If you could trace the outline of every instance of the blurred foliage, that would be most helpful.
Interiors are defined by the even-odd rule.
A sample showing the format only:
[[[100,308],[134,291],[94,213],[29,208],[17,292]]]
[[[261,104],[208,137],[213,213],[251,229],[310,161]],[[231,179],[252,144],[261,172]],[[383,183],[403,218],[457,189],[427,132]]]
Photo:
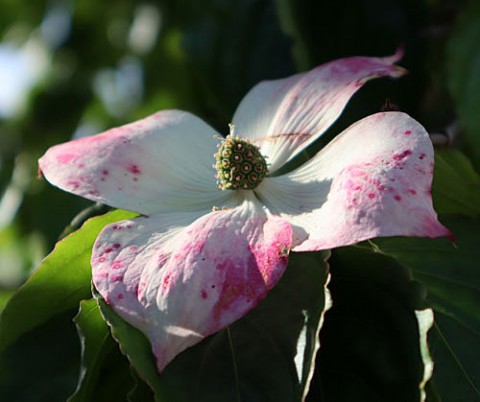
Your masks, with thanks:
[[[80,135],[87,135],[143,117],[160,109],[177,108],[195,112],[223,134],[241,97],[258,81],[283,77],[336,58],[355,55],[390,55],[401,45],[406,53],[401,63],[411,74],[399,80],[374,80],[357,93],[325,138],[330,138],[355,120],[382,109],[387,101],[417,118],[430,131],[443,136],[445,144],[457,148],[438,151],[433,192],[435,205],[458,238],[458,250],[442,243],[440,250],[429,243],[380,242],[374,249],[378,256],[363,255],[372,267],[395,266],[399,273],[406,269],[426,286],[438,320],[431,336],[438,367],[426,400],[480,400],[476,355],[468,356],[469,347],[479,351],[478,282],[479,275],[474,268],[478,240],[479,177],[475,169],[480,166],[480,123],[478,110],[480,89],[479,1],[429,0],[346,0],[342,2],[310,0],[185,0],[96,2],[67,0],[0,0],[0,41],[29,55],[29,65],[38,74],[22,108],[0,118],[0,309],[37,266],[75,216],[91,203],[53,188],[37,177],[36,159],[50,146]],[[367,330],[351,348],[339,352],[333,341],[320,352],[324,362],[314,376],[311,400],[324,400],[320,385],[328,379],[339,384],[335,357],[364,359],[361,348],[368,346]],[[346,262],[359,259],[342,249],[333,258],[332,294],[369,293],[369,286],[348,269]],[[26,368],[12,363],[13,353],[31,353],[27,338],[52,331],[72,341],[73,328],[54,316],[72,306],[66,306],[30,326],[43,325],[44,331],[23,334],[7,353],[13,377]],[[38,387],[37,399],[25,393],[22,400],[64,400],[74,386],[79,354],[65,356],[67,361],[52,361],[44,375],[51,375],[57,366],[66,367],[57,397]],[[401,320],[415,328],[409,291],[382,285],[398,302],[389,312],[402,310],[399,320],[380,330],[392,331]],[[336,307],[325,327],[325,340],[350,336],[349,321],[339,326],[335,320],[356,303],[356,297],[345,297],[345,305]],[[61,353],[79,353],[75,346],[39,336],[37,348],[54,348]],[[95,308],[85,303],[76,323],[87,333],[97,333],[84,318]],[[386,294],[377,292],[357,307],[360,315],[370,310],[369,303],[380,305]],[[133,370],[135,388],[128,400],[141,400],[148,390]],[[431,260],[419,263],[418,253],[404,252],[413,244],[425,251]],[[26,385],[12,382],[0,396],[9,396]],[[369,383],[380,384],[385,373],[369,371]],[[404,356],[416,360],[408,363],[418,380],[418,356]],[[331,390],[333,386],[325,390],[330,400],[346,400]],[[124,360],[115,348],[107,352],[113,359]],[[404,391],[413,393],[412,382],[406,378]],[[373,387],[362,388],[367,396],[378,391]],[[455,293],[457,302],[449,303],[450,289]],[[404,277],[398,286],[413,287]],[[48,300],[40,292],[30,299]],[[413,342],[407,333],[399,342]],[[350,289],[352,281],[360,281],[362,285]],[[119,370],[123,377],[129,371],[123,366]],[[38,349],[35,359],[44,359]],[[384,344],[387,351],[396,346]]]

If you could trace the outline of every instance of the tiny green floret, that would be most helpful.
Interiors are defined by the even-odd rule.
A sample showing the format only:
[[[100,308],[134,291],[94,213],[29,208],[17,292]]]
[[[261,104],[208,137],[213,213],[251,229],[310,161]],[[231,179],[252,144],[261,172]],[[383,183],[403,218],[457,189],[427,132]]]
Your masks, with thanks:
[[[217,171],[217,179],[219,188],[223,190],[252,189],[256,188],[264,178],[268,172],[267,163],[257,147],[244,138],[234,137],[231,132],[219,146],[218,151],[215,155],[216,161],[215,167]]]

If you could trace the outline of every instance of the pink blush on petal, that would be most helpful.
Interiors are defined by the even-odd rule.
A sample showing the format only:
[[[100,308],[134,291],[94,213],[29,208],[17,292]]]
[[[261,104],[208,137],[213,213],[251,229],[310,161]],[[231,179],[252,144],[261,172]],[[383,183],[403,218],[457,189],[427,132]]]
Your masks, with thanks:
[[[56,158],[59,163],[62,164],[69,164],[78,157],[77,156],[76,154],[72,154],[64,153],[62,154],[58,154]]]
[[[146,334],[152,343],[159,372],[180,351],[228,325],[248,312],[261,300],[278,281],[285,270],[292,239],[292,226],[283,219],[266,215],[261,207],[241,207],[210,213],[199,218],[166,241],[157,241],[138,248],[137,252],[130,251],[139,244],[138,231],[143,229],[142,236],[147,241],[152,238],[151,233],[161,227],[162,217],[138,218],[131,222],[133,230],[118,230],[126,227],[127,223],[123,222],[111,225],[102,232],[99,242],[102,247],[94,247],[93,274],[95,285],[104,298],[113,302],[115,311]],[[101,264],[97,261],[101,258],[107,258],[106,262]],[[117,264],[120,269],[112,270]]]

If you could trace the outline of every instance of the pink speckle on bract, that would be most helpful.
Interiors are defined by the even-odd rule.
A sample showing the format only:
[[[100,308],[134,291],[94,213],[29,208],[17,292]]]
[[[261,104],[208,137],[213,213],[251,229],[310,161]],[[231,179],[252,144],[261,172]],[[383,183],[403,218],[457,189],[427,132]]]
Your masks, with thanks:
[[[407,130],[403,133],[406,135],[411,135],[412,133],[412,131],[411,130]]]
[[[109,278],[111,282],[119,282],[123,281],[124,278],[123,275],[111,275],[113,276],[109,276],[111,277]]]
[[[115,261],[112,265],[112,269],[119,269],[123,267],[124,266],[123,261]]]
[[[80,187],[80,183],[79,182],[74,180],[71,180],[66,183],[67,186],[70,186],[75,190]]]
[[[206,291],[202,289],[201,294],[202,299],[207,299],[208,295]]]
[[[166,290],[169,288],[170,284],[170,274],[167,274],[163,279],[162,287],[165,291]]]
[[[128,167],[128,171],[133,174],[140,174],[142,173],[138,165],[134,164],[132,164]]]
[[[395,195],[394,198],[396,201],[401,201],[402,199],[403,198],[399,195]]]
[[[406,150],[400,154],[395,154],[393,155],[393,159],[397,161],[401,160],[412,154],[412,151],[410,150]]]

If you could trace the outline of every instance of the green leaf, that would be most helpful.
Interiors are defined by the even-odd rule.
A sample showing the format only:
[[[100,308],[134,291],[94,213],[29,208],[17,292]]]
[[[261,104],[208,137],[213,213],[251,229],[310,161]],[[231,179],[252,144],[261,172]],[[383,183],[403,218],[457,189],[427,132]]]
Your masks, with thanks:
[[[28,402],[62,402],[73,392],[78,375],[79,361],[79,345],[76,331],[71,319],[75,311],[71,310],[54,317],[31,331],[20,336],[4,350],[1,357],[0,374],[0,401]]]
[[[129,363],[119,351],[118,346],[111,336],[108,327],[99,311],[96,299],[81,301],[79,312],[74,320],[80,336],[82,351],[82,362],[77,389],[73,395],[69,398],[67,402],[87,402],[111,400],[125,400],[127,394],[134,384],[130,376]]]
[[[473,216],[478,216],[480,213],[480,175],[477,174],[468,158],[459,151],[454,149],[438,149],[435,154],[435,170],[432,191],[435,209],[439,214],[448,214],[455,213]]]
[[[202,2],[189,1],[189,12],[185,14],[185,7],[179,6],[177,12],[185,22],[183,33],[183,46],[190,65],[195,67],[195,75],[202,86],[203,102],[213,106],[206,110],[210,119],[219,119],[212,124],[220,123],[223,132],[227,128],[225,123],[229,121],[241,99],[255,84],[264,79],[282,78],[295,72],[290,52],[292,43],[281,31],[275,8],[271,2],[230,0],[228,1]],[[216,111],[217,116],[212,116],[212,111]]]
[[[177,356],[161,375],[157,374],[150,344],[142,334],[117,316],[103,300],[98,300],[101,310],[112,329],[112,334],[140,376],[154,390],[156,401],[188,401],[209,402],[271,400],[282,402],[302,401],[308,390],[313,370],[313,364],[318,347],[318,333],[322,324],[324,311],[329,307],[328,293],[325,287],[328,275],[325,260],[327,252],[314,254],[292,254],[288,268],[280,282],[264,300],[251,312],[224,330],[211,336]]]
[[[317,357],[317,365],[311,391],[306,401],[353,401],[357,402],[386,401],[393,402],[418,401],[422,400],[423,387],[431,373],[429,369],[431,362],[428,356],[424,339],[429,327],[428,323],[424,288],[412,278],[410,271],[389,257],[356,247],[347,247],[334,250],[330,262],[332,279],[329,286],[332,295],[333,307],[327,314],[320,338],[322,346]]]
[[[0,318],[0,352],[9,344],[26,332],[45,322],[50,318],[78,306],[80,300],[91,297],[90,284],[91,280],[90,257],[93,244],[100,230],[109,223],[133,217],[134,213],[118,210],[89,220],[79,230],[58,243],[52,253],[45,258],[39,267],[27,281],[9,300]]]
[[[128,393],[127,398],[128,402],[154,402],[155,398],[152,390],[138,375],[135,369],[132,366],[131,370],[131,374],[135,381],[135,385],[133,389]],[[168,401],[163,401],[166,402]]]
[[[480,158],[480,115],[477,110],[480,103],[480,25],[478,22],[480,18],[480,2],[472,0],[463,9],[456,21],[455,27],[448,44],[446,58],[448,70],[448,84],[456,104],[456,108],[461,124],[464,128],[468,144],[473,155]]]
[[[435,364],[434,379],[435,387],[442,400],[448,401],[453,400],[480,400],[480,379],[477,375],[480,371],[480,308],[480,270],[478,266],[480,259],[480,220],[464,217],[452,216],[443,219],[444,224],[453,232],[457,239],[455,246],[445,239],[378,239],[374,241],[378,251],[393,257],[405,266],[411,269],[416,279],[420,280],[427,288],[429,301],[435,313],[435,329],[429,336]]]
[[[10,289],[0,289],[0,313],[4,308],[8,301],[12,296],[14,294],[14,290]]]
[[[427,396],[426,385],[432,377],[433,371],[433,363],[428,344],[428,334],[434,323],[434,317],[432,309],[423,309],[425,310],[414,311],[418,322],[420,350],[423,366],[423,378],[419,385],[420,392],[421,396],[420,400],[424,402]]]
[[[159,383],[159,379],[149,341],[141,332],[127,323],[112,310],[98,294],[94,293],[95,296],[98,297],[98,302],[102,315],[111,327],[111,333],[115,340],[119,343],[122,353],[126,355],[131,363],[136,369],[141,379],[147,383],[154,392],[156,397],[155,401],[163,401],[163,389]]]

